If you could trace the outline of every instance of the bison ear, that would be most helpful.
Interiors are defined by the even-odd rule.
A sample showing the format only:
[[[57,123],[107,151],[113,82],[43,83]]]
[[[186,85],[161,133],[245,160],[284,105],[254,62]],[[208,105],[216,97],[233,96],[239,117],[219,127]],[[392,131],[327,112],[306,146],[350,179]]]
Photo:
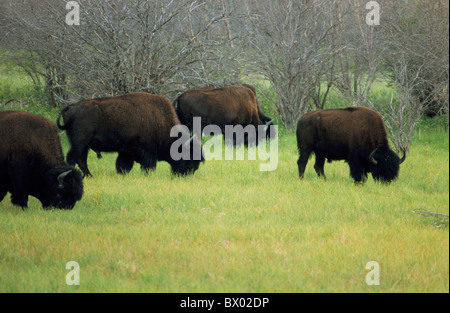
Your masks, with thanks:
[[[58,182],[60,187],[62,187],[63,186],[65,177],[71,173],[73,171],[71,170],[69,171],[67,171],[60,174],[57,179]]]

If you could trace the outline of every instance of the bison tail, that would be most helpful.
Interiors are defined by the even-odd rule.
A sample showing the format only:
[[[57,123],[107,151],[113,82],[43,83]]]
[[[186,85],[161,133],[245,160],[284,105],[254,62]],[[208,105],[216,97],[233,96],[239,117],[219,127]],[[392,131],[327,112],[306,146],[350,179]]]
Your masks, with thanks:
[[[175,110],[176,112],[179,106],[179,101],[180,97],[181,96],[177,97],[173,103],[173,106]]]
[[[180,96],[173,102],[173,106],[176,114],[181,124],[186,124],[186,121],[183,115],[183,113],[180,108],[180,97],[182,96]]]
[[[71,113],[73,113],[73,111],[71,109],[70,111],[68,110],[72,108],[72,106],[67,106],[61,110],[56,121],[56,123],[57,127],[61,130],[66,130],[69,128],[73,118]],[[61,123],[61,118],[62,116],[65,124],[63,126]]]
[[[61,125],[60,120],[61,120],[61,116],[67,111],[68,107],[65,108],[60,111],[60,112],[56,121],[56,126],[57,124],[58,129],[62,130],[66,130],[67,128],[67,126],[65,125]]]
[[[66,128],[62,125],[61,125],[60,121],[62,113],[62,111],[61,111],[58,116],[57,121],[56,119],[56,124],[58,128],[58,129],[62,130],[66,130]]]

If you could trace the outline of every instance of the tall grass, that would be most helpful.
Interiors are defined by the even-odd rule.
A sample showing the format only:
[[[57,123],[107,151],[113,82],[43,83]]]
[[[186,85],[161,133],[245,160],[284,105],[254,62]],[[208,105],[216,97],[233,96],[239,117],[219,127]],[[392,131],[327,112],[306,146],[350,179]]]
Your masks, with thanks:
[[[348,166],[342,162],[326,165],[327,181],[317,178],[311,164],[307,168],[305,180],[301,181],[297,178],[295,135],[287,132],[280,140],[278,170],[266,173],[259,172],[259,161],[213,161],[205,163],[194,176],[185,178],[172,177],[168,164],[159,163],[156,171],[146,176],[136,167],[127,177],[118,176],[114,169],[115,154],[106,154],[100,161],[91,153],[88,163],[95,178],[85,180],[85,196],[73,211],[44,211],[36,199],[31,198],[29,210],[24,211],[12,206],[7,199],[0,203],[0,292],[296,292],[449,292],[449,240],[448,229],[435,228],[431,222],[412,213],[414,209],[425,208],[435,212],[448,213],[449,189],[448,134],[424,127],[415,141],[408,160],[402,167],[399,180],[389,185],[377,184],[371,179],[363,186],[355,186],[349,176]],[[81,286],[68,286],[65,282],[65,264],[73,259],[80,264]],[[366,263],[377,261],[381,267],[381,286],[369,286],[365,283]],[[63,136],[64,150],[68,149],[67,141]]]
[[[282,130],[279,140],[279,162],[277,170],[272,172],[259,172],[260,161],[208,161],[193,176],[184,178],[172,177],[168,163],[159,163],[155,172],[144,175],[137,165],[127,177],[115,174],[115,154],[105,154],[103,159],[97,160],[94,153],[89,154],[88,164],[95,178],[85,179],[85,195],[72,211],[43,210],[38,200],[30,197],[29,208],[24,211],[11,205],[9,195],[0,203],[0,292],[449,292],[449,228],[434,227],[433,221],[414,214],[412,210],[423,209],[443,213],[449,212],[449,135],[444,128],[424,120],[419,126],[408,158],[402,167],[399,179],[390,185],[376,183],[370,178],[363,186],[355,186],[349,175],[348,165],[341,161],[326,165],[327,182],[317,177],[313,168],[314,158],[309,161],[303,182],[298,179],[296,138],[293,131]],[[80,286],[67,286],[65,264],[74,260],[80,264]],[[380,286],[366,285],[366,264],[373,260],[380,264]],[[55,119],[58,112],[41,106],[31,106],[24,109]],[[66,136],[61,135],[64,151],[70,148]]]

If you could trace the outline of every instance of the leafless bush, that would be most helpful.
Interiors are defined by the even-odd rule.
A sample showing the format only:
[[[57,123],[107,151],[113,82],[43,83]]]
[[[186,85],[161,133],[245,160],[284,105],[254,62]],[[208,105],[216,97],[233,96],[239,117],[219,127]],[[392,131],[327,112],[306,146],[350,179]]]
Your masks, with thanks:
[[[397,93],[390,96],[390,99],[386,99],[386,103],[374,103],[370,102],[369,105],[383,116],[386,126],[395,149],[399,152],[408,154],[411,144],[416,126],[423,115],[425,108],[423,100],[416,96],[414,92],[420,82],[419,78],[421,74],[420,69],[416,72],[412,72],[409,68],[406,60],[400,58],[392,69],[393,72],[389,75],[392,80],[393,88]]]
[[[444,0],[429,1],[419,0],[379,0],[381,8],[381,26],[366,25],[366,0],[157,0],[152,1],[140,0],[79,0],[81,25],[72,27],[65,23],[67,0],[0,0],[0,45],[10,50],[8,57],[25,70],[38,87],[45,86],[49,105],[64,103],[83,97],[88,98],[138,91],[146,91],[173,97],[180,91],[193,86],[254,78],[270,82],[270,99],[286,127],[294,127],[299,117],[311,110],[326,108],[331,89],[335,87],[357,105],[371,106],[370,99],[373,84],[378,78],[387,76],[398,91],[399,98],[394,98],[386,110],[394,111],[395,107],[404,106],[403,115],[410,111],[415,116],[418,111],[412,103],[423,103],[426,112],[441,111],[448,113],[448,2]],[[405,140],[398,146],[404,148],[409,146]]]
[[[367,103],[383,115],[387,129],[391,135],[391,139],[397,151],[402,152],[408,152],[410,148],[416,126],[423,114],[435,114],[444,107],[448,107],[448,43],[446,48],[439,46],[444,41],[448,41],[448,21],[444,22],[440,19],[441,14],[438,8],[444,9],[445,5],[440,1],[434,4],[418,0],[414,1],[384,2],[383,34],[380,41],[386,48],[383,54],[385,67],[384,75],[391,84],[396,94],[391,96],[385,103]],[[438,101],[440,109],[436,111]],[[432,12],[436,15],[423,14]],[[433,30],[431,25],[437,26]]]
[[[388,49],[385,55],[388,72],[395,74],[395,68],[399,66],[399,60],[403,60],[407,65],[408,77],[414,80],[414,84],[408,81],[404,88],[408,89],[413,86],[412,94],[425,106],[424,110],[427,115],[432,116],[444,112],[448,114],[449,52],[449,2],[445,0],[428,1],[418,0],[386,2],[384,13],[384,44]]]
[[[65,17],[68,12],[65,6],[66,1],[57,0],[29,1],[24,0],[14,1],[5,0],[4,5],[9,22],[7,28],[10,33],[10,48],[26,52],[26,55],[17,53],[17,64],[23,67],[38,84],[40,78],[44,77],[49,96],[49,103],[53,103],[57,100],[65,102],[69,92],[76,98],[121,94],[136,91],[145,91],[168,95],[191,85],[208,82],[218,77],[231,76],[229,63],[236,65],[236,59],[229,50],[225,56],[222,51],[225,42],[231,40],[230,29],[223,28],[224,22],[230,18],[231,13],[226,6],[211,0],[194,1],[190,0],[160,0],[154,1],[134,0],[106,1],[88,0],[80,1],[80,15],[81,25],[68,26],[65,22]]]
[[[316,102],[317,106],[323,106],[324,100],[318,99],[328,93],[317,92],[323,81],[330,80],[326,85],[330,88],[334,79],[334,56],[340,49],[340,43],[332,38],[336,25],[336,11],[339,7],[339,1],[300,1],[286,0],[274,1],[270,0],[264,1],[247,1],[249,20],[247,27],[249,34],[249,42],[253,50],[253,63],[272,85],[277,96],[274,100],[279,114],[286,127],[294,127],[299,117],[312,108],[312,97],[316,96]]]
[[[61,28],[61,24],[56,20],[46,20],[42,17],[51,13],[49,7],[43,7],[37,2],[31,1],[20,0],[16,1],[2,1],[0,5],[2,13],[3,25],[0,26],[3,34],[2,44],[15,53],[9,55],[9,59],[14,61],[18,65],[28,74],[38,88],[44,85],[46,90],[48,104],[55,107],[56,103],[55,97],[65,99],[67,94],[64,88],[66,81],[66,75],[55,61],[62,56],[62,50],[59,49],[60,43],[57,38],[62,35]]]
[[[382,66],[384,51],[386,49],[382,43],[381,36],[381,27],[377,25],[367,25],[366,20],[366,16],[368,12],[366,8],[367,1],[357,0],[349,0],[345,1],[346,9],[346,14],[339,17],[340,21],[337,35],[340,41],[347,43],[345,49],[336,56],[338,65],[337,76],[335,85],[343,95],[350,98],[355,106],[367,106],[369,101],[373,85],[381,72],[380,67]]]

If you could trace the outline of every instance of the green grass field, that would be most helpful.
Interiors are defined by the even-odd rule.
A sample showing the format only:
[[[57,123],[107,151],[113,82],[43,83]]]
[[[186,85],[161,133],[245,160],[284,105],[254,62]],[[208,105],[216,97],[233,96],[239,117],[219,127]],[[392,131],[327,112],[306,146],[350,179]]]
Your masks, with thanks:
[[[145,176],[137,165],[127,177],[115,174],[115,154],[107,154],[99,161],[91,151],[88,162],[94,178],[85,180],[85,195],[72,211],[43,210],[38,200],[30,197],[29,208],[25,211],[11,205],[9,195],[0,203],[0,292],[289,292],[449,292],[449,228],[436,226],[433,219],[420,217],[412,211],[422,209],[449,214],[449,133],[443,128],[424,121],[419,126],[408,158],[401,168],[400,179],[389,185],[376,183],[370,178],[364,186],[354,186],[346,162],[326,164],[327,181],[317,178],[313,168],[314,158],[309,161],[304,181],[298,180],[296,138],[293,132],[283,130],[280,135],[278,170],[271,172],[259,172],[260,161],[211,161],[203,164],[193,177],[182,178],[172,177],[168,164],[159,163],[156,171]],[[380,266],[380,286],[366,285],[366,263],[376,261]],[[66,285],[68,261],[77,261],[80,267],[80,286]],[[22,108],[42,114],[54,120],[58,112],[40,107]],[[69,147],[66,135],[61,135],[65,153]]]

